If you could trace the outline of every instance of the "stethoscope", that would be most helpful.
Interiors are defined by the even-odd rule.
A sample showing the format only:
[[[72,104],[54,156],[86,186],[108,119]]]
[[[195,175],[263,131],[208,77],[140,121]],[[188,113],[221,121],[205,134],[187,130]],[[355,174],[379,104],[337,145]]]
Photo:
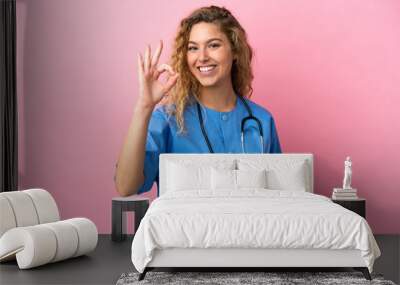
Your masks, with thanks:
[[[258,126],[260,139],[261,149],[261,153],[263,153],[264,147],[263,134],[262,125],[259,119],[253,115],[251,110],[247,103],[243,97],[238,95],[237,97],[242,101],[249,115],[241,120],[241,141],[242,151],[244,154],[244,128],[246,121],[252,120],[256,121]],[[197,101],[196,103],[198,116],[203,136],[207,144],[210,153],[214,153],[214,152],[207,134],[204,127],[204,124],[202,115],[199,102]]]

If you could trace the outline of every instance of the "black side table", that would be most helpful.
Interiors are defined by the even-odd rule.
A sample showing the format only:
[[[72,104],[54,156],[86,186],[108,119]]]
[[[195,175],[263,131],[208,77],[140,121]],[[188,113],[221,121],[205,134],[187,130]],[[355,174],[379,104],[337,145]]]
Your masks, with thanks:
[[[358,198],[354,200],[344,200],[332,199],[333,202],[338,204],[347,209],[352,211],[356,213],[364,218],[366,218],[366,199],[362,198]]]
[[[149,199],[145,197],[138,195],[134,195],[127,197],[116,197],[112,199],[112,241],[122,241],[126,239],[126,212],[131,211],[135,211],[135,231],[138,229],[139,225],[147,210],[149,206]]]

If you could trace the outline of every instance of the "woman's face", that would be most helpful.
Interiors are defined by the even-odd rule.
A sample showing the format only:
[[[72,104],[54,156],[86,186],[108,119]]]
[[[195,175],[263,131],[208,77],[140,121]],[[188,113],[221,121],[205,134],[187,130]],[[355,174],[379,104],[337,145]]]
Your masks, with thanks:
[[[201,22],[193,26],[190,33],[188,45],[187,60],[189,68],[192,73],[197,79],[203,87],[212,87],[222,85],[230,81],[231,81],[231,71],[233,59],[233,56],[230,43],[227,37],[220,29],[217,24]]]

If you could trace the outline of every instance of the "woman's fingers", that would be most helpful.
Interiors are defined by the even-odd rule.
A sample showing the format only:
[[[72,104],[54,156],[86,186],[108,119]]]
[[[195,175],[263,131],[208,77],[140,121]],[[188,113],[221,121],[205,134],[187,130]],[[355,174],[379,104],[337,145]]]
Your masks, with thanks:
[[[150,71],[151,61],[151,49],[149,45],[146,48],[145,52],[144,61],[144,70],[146,74]]]
[[[162,65],[158,66],[154,74],[154,78],[157,79],[158,79],[160,75],[166,71],[168,72],[170,76],[174,75],[175,73],[172,68],[172,67],[167,64],[160,64]]]
[[[147,69],[148,67],[148,72],[152,71],[151,70],[151,57],[152,59],[151,52],[151,47],[152,46],[148,45],[148,64]]]
[[[155,92],[158,94],[149,94],[151,97],[154,96],[154,98],[159,98],[159,96],[164,95],[169,92],[176,83],[179,75],[175,72],[171,66],[165,63],[158,66],[157,67],[163,47],[162,41],[161,41],[155,52],[153,56],[151,56],[151,47],[148,45],[145,50],[144,57],[138,52],[138,65],[140,88],[148,90],[154,90],[150,92]],[[159,77],[166,71],[168,75],[166,81],[162,82],[158,81]]]
[[[163,43],[161,39],[160,42],[160,43],[156,50],[156,51],[152,59],[151,64],[152,68],[156,69],[156,67],[158,63],[163,47]]]
[[[165,85],[164,86],[164,93],[168,93],[171,89],[176,83],[178,79],[179,75],[178,73],[175,74],[169,77]]]
[[[141,78],[143,76],[144,72],[144,66],[143,59],[140,53],[138,53],[138,64],[139,78]]]
[[[160,43],[155,52],[154,56],[151,55],[151,46],[149,45],[147,45],[144,56],[144,61],[143,66],[144,64],[143,72],[146,74],[150,73],[151,74],[155,71],[163,48],[163,43],[160,39]]]
[[[174,71],[170,65],[166,64],[161,64],[161,65],[157,67],[156,71],[154,73],[154,77],[157,81],[158,79],[162,73],[167,72],[168,72],[168,78],[166,83],[160,83],[162,84],[163,92],[164,94],[168,92],[175,84],[179,76],[179,74]]]

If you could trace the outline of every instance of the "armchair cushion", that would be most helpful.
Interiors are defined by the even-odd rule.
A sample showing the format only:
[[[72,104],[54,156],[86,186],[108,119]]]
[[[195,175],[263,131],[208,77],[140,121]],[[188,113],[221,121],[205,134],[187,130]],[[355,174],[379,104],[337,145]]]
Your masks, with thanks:
[[[77,218],[61,221],[56,203],[50,193],[42,189],[28,189],[30,190],[6,192],[0,193],[0,262],[16,259],[20,269],[25,269],[82,255],[94,250],[97,244],[98,238],[97,228],[93,222],[85,218]]]
[[[20,269],[26,269],[82,255],[92,251],[97,245],[98,238],[96,226],[89,220],[85,218],[75,218],[67,220],[51,223],[32,226],[14,228],[6,232],[0,239],[0,260],[9,260],[16,256],[17,262]]]

